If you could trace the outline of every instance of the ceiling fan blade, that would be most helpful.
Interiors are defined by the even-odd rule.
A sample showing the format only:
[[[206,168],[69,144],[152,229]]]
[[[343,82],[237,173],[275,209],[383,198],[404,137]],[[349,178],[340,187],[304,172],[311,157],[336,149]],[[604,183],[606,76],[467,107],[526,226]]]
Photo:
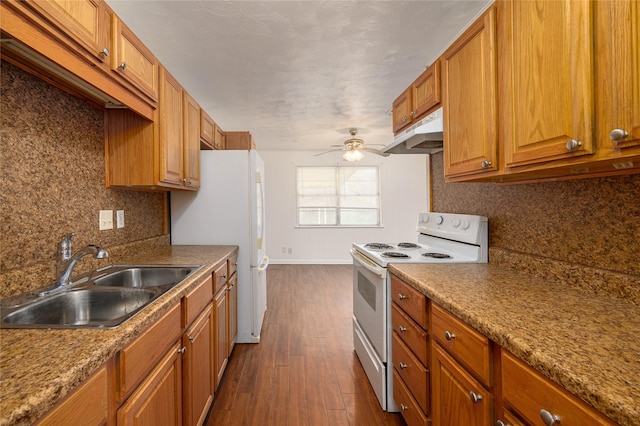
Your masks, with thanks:
[[[325,154],[332,152],[344,150],[342,149],[334,149],[332,150],[326,151],[321,153],[315,154],[312,156],[317,156]]]
[[[385,157],[388,157],[390,154],[382,151],[366,147],[364,147],[363,150],[364,150],[371,153]]]

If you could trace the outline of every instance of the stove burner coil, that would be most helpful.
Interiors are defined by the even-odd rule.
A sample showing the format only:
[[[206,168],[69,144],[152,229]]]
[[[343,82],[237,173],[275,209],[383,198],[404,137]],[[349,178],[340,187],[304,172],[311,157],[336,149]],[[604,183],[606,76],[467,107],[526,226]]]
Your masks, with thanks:
[[[394,247],[384,243],[368,243],[363,247],[370,249],[378,250],[387,249],[391,249]]]
[[[402,253],[394,252],[385,252],[381,254],[382,257],[397,258],[409,258],[410,256],[406,254]]]
[[[435,258],[440,259],[448,259],[453,257],[447,254],[434,252],[425,252],[427,253],[423,253],[422,256],[427,257]]]
[[[396,245],[400,248],[411,249],[413,249],[420,248],[420,246],[418,244],[406,242],[401,242]]]

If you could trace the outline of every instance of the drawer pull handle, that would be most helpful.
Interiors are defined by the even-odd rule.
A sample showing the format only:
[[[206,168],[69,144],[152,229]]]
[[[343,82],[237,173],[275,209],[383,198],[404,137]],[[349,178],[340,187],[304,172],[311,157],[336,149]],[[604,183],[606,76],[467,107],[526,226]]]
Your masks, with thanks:
[[[409,407],[401,403],[400,406],[401,410],[403,411],[407,411]]]
[[[399,328],[399,330],[400,332],[404,332],[408,329],[400,325]]]
[[[401,300],[403,300],[407,298],[408,297],[402,294],[403,293],[398,293],[398,298]]]
[[[477,404],[482,401],[483,398],[482,395],[476,393],[472,391],[470,391],[469,394],[470,400],[475,404]]]
[[[556,425],[560,423],[560,418],[559,416],[548,411],[544,409],[540,409],[540,416],[542,420],[545,425],[550,426]]]
[[[408,365],[401,362],[400,361],[399,366],[401,369],[405,369],[409,366]]]
[[[450,341],[455,339],[456,337],[456,335],[455,334],[450,332],[448,330],[444,332],[444,336],[446,340]]]

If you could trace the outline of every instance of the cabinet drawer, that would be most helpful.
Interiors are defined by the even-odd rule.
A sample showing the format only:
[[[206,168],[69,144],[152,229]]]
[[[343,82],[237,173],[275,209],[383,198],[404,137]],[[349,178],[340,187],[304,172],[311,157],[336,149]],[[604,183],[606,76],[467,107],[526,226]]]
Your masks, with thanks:
[[[414,356],[406,345],[405,345],[394,331],[392,334],[392,349],[393,367],[405,383],[418,405],[425,413],[429,412],[428,399],[428,382],[429,376],[428,371],[422,363]]]
[[[444,348],[473,373],[487,386],[492,386],[492,364],[491,351],[489,339],[481,334],[437,305],[432,303],[431,315],[432,337],[440,342]]]
[[[407,426],[425,426],[430,424],[430,420],[426,417],[411,395],[410,392],[396,371],[394,369],[393,374],[393,381],[394,385],[393,396],[395,401],[398,406]]]
[[[131,391],[136,384],[152,369],[171,344],[177,341],[181,334],[181,326],[180,322],[181,312],[181,305],[177,303],[174,307],[132,343],[117,354],[116,363],[116,370],[118,378],[118,399],[120,400]]]
[[[393,329],[423,365],[427,365],[427,333],[421,328],[411,319],[394,303],[392,303],[392,323]]]
[[[418,291],[402,281],[402,280],[391,273],[391,295],[393,301],[424,329],[428,329],[426,302],[426,297]]]
[[[211,302],[213,295],[212,276],[209,276],[198,285],[189,293],[183,297],[182,302],[183,319],[182,328],[187,327],[205,307],[205,306]]]
[[[237,270],[237,260],[238,256],[239,255],[235,254],[228,258],[228,277],[231,277]]]
[[[228,266],[226,261],[216,269],[213,274],[214,286],[214,294],[217,294],[220,289],[226,286],[228,274]]]
[[[502,373],[503,397],[507,404],[532,424],[543,425],[540,411],[545,410],[551,414],[559,416],[562,425],[611,425],[616,424],[579,399],[538,373],[508,352],[502,350]]]

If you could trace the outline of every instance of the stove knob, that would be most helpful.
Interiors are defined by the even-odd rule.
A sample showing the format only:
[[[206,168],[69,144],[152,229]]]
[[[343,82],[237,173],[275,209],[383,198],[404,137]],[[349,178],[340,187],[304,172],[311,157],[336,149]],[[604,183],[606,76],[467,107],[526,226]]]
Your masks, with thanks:
[[[438,216],[436,219],[436,223],[437,225],[441,225],[443,224],[444,220],[443,216]]]
[[[452,221],[453,227],[456,228],[460,226],[461,222],[459,218],[455,217]]]
[[[461,229],[466,230],[470,227],[470,222],[467,220],[463,220],[461,223]]]

